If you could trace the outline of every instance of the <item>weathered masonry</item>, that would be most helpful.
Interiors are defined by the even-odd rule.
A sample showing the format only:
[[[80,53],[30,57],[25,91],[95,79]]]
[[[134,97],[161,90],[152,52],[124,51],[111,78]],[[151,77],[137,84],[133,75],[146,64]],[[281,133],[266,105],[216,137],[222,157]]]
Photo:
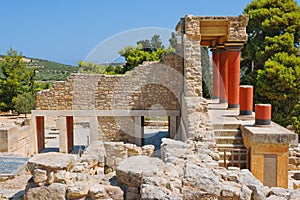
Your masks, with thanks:
[[[144,116],[167,116],[169,120],[169,137],[184,141],[190,139],[206,141],[215,139],[208,113],[208,105],[202,94],[201,46],[207,46],[212,50],[213,68],[213,96],[221,103],[226,103],[226,109],[239,109],[240,57],[240,51],[247,39],[246,28],[248,17],[244,15],[233,17],[201,17],[188,15],[181,19],[176,28],[178,39],[178,46],[177,53],[164,55],[162,62],[150,62],[144,63],[123,76],[103,75],[73,74],[66,82],[57,82],[51,89],[40,92],[37,98],[37,108],[32,113],[31,126],[32,152],[37,153],[44,148],[44,118],[50,116],[57,116],[60,135],[60,141],[59,146],[60,152],[69,152],[73,147],[73,123],[74,117],[90,117],[90,140],[115,141],[121,141],[135,143],[142,146],[144,134]],[[265,185],[287,187],[288,145],[294,135],[276,127],[262,128],[247,124],[242,129],[243,139],[248,152],[250,152],[250,168],[255,176],[262,181]],[[276,165],[274,173],[268,173],[268,167]],[[261,141],[260,137],[267,138]],[[258,169],[255,165],[260,165]],[[263,147],[267,144],[268,148]]]
[[[169,119],[169,133],[172,138],[177,137],[180,121],[180,95],[182,84],[182,76],[181,72],[182,64],[182,58],[178,55],[174,54],[170,54],[165,56],[161,63],[146,63],[140,66],[135,70],[123,76],[119,76],[95,74],[73,74],[66,82],[56,82],[53,87],[49,90],[42,91],[37,98],[37,109],[32,112],[33,116],[32,121],[35,144],[35,152],[38,152],[44,148],[44,117],[51,116],[58,117],[58,121],[60,132],[60,152],[69,152],[73,147],[73,117],[90,117],[90,140],[119,141],[134,143],[141,145],[143,136],[143,126],[144,116],[167,116]]]
[[[55,116],[59,117],[60,131],[60,152],[69,152],[73,146],[73,117],[80,116],[85,116],[90,118],[91,129],[90,140],[105,140],[132,142],[141,145],[143,136],[143,116],[169,116],[169,137],[184,140],[191,138],[206,138],[208,117],[206,100],[202,96],[202,75],[200,46],[204,45],[214,48],[218,48],[222,51],[229,50],[235,52],[240,49],[247,39],[246,29],[247,17],[243,16],[233,17],[196,17],[188,15],[179,22],[176,28],[177,34],[181,36],[181,44],[178,50],[179,54],[173,54],[165,55],[161,63],[146,63],[138,67],[124,76],[91,75],[75,74],[65,82],[57,82],[52,89],[43,91],[38,95],[37,108],[33,113],[32,121],[34,141],[34,152],[39,152],[44,146],[43,130],[44,117]],[[237,85],[230,86],[235,89]],[[234,67],[239,69],[239,64]],[[238,59],[233,61],[239,63]],[[224,53],[227,57],[229,54]]]

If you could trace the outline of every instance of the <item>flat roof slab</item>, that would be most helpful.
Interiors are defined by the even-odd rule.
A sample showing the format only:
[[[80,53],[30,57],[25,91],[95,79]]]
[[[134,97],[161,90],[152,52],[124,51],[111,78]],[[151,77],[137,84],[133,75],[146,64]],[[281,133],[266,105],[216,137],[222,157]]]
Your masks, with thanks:
[[[243,132],[243,134],[247,135],[247,136],[251,142],[256,143],[263,143],[274,144],[285,143],[289,143],[293,140],[295,140],[297,135],[294,133],[288,130],[273,122],[272,121],[271,125],[264,126],[248,125],[244,125],[242,126]]]

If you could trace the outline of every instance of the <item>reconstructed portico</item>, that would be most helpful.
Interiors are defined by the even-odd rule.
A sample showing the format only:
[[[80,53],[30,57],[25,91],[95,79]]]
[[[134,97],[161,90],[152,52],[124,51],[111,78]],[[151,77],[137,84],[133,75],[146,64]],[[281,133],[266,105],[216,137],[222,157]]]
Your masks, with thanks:
[[[34,153],[39,152],[43,146],[43,137],[44,117],[51,116],[58,117],[60,136],[60,151],[67,153],[73,148],[73,117],[89,117],[91,130],[90,140],[115,141],[121,141],[143,145],[143,129],[145,116],[167,116],[169,123],[169,137],[179,140],[185,141],[189,139],[196,141],[205,141],[216,142],[211,120],[209,117],[207,100],[202,97],[202,83],[201,46],[207,46],[212,50],[213,68],[213,97],[219,99],[219,103],[228,103],[228,109],[239,109],[240,57],[240,51],[247,40],[246,27],[248,20],[248,16],[242,15],[235,17],[201,17],[188,15],[181,19],[176,28],[178,39],[178,53],[173,53],[163,56],[162,62],[147,62],[137,67],[123,76],[75,74],[65,82],[58,82],[49,90],[40,92],[37,99],[37,110],[33,111],[32,124],[32,136],[34,143]],[[249,132],[244,131],[242,135],[247,151],[247,159],[250,151],[250,162],[249,167],[255,176],[263,182],[271,186],[278,186],[287,187],[287,176],[280,177],[287,174],[288,142],[294,138],[294,134],[280,131],[280,137],[289,137],[285,140],[278,142],[274,152],[269,152],[262,148],[257,151],[253,149],[265,144],[258,143],[249,137],[255,133],[250,127]],[[275,163],[275,158],[282,162],[276,162],[282,170],[272,174],[263,173],[263,169],[257,171],[254,166],[258,163],[267,169],[269,163]],[[268,140],[270,146],[274,145],[274,140]],[[226,168],[226,155],[224,150],[224,159]],[[232,153],[232,163],[234,163],[234,154]],[[268,130],[261,135],[268,135]],[[222,119],[228,117],[221,114]],[[234,124],[238,129],[240,124]]]
[[[219,99],[221,103],[228,103],[228,108],[239,108],[239,94],[240,72],[240,51],[247,40],[246,26],[248,21],[248,16],[244,15],[241,15],[237,17],[206,17],[190,16],[188,15],[180,21],[176,28],[177,33],[183,35],[192,40],[199,42],[201,46],[207,46],[212,50],[213,72],[213,97]],[[185,23],[185,27],[181,25]]]

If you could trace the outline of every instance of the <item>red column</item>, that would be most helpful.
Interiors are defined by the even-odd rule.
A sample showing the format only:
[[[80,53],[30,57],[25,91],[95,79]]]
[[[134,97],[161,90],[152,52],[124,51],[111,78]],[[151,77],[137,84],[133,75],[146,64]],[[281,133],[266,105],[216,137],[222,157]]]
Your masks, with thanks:
[[[255,125],[270,125],[271,123],[271,104],[255,104]]]
[[[38,150],[37,148],[38,152],[41,152],[45,147],[45,137],[44,116],[36,116],[36,126],[37,140],[37,144]]]
[[[239,100],[240,108],[240,115],[252,115],[253,107],[253,86],[249,85],[241,85],[240,88]]]
[[[228,108],[239,108],[239,95],[240,75],[240,49],[233,50],[229,49],[228,53],[227,51],[228,61]]]
[[[220,55],[219,59],[220,73],[221,78],[220,83],[220,103],[227,103],[228,101],[228,60],[227,51],[224,50],[219,53]]]
[[[220,89],[219,85],[220,83],[219,79],[220,80],[219,63],[219,52],[217,50],[213,50],[215,51],[212,51],[212,55],[213,77],[213,99],[219,99],[220,97],[220,93],[219,95]]]
[[[73,150],[74,144],[74,131],[73,116],[66,116],[67,136],[67,146],[68,152],[71,152]]]

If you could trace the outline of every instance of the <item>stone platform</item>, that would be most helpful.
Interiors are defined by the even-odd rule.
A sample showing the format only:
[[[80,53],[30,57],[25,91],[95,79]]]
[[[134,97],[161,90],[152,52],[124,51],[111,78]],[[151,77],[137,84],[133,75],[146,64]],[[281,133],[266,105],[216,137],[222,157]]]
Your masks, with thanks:
[[[265,126],[259,126],[255,125],[255,113],[253,112],[252,116],[242,117],[244,116],[239,116],[239,109],[227,109],[227,103],[220,104],[215,100],[208,100],[209,104],[209,116],[214,128],[220,130],[235,129],[241,133],[243,142],[250,154],[247,158],[251,158],[248,161],[250,164],[249,168],[253,175],[262,182],[265,186],[274,187],[279,187],[288,188],[288,172],[289,150],[289,146],[296,138],[296,134],[273,122],[269,125]]]

